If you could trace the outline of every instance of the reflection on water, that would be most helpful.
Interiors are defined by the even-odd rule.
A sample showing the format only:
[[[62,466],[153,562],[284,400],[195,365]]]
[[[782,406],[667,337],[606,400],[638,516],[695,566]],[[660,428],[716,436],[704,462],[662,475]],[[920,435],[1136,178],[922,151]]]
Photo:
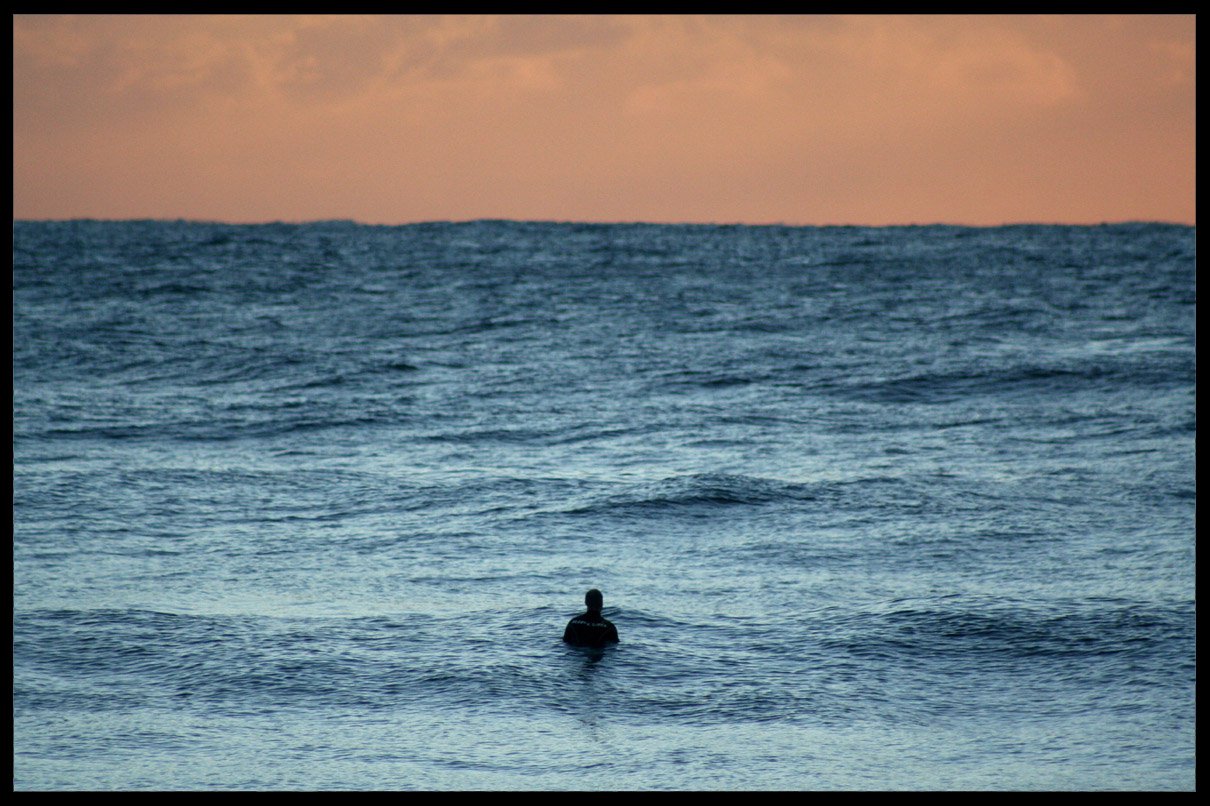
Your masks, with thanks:
[[[597,647],[565,646],[566,655],[575,684],[567,690],[569,711],[589,732],[589,738],[596,742],[604,738],[600,732],[605,726],[603,719],[612,708],[609,659],[617,650],[617,646]]]

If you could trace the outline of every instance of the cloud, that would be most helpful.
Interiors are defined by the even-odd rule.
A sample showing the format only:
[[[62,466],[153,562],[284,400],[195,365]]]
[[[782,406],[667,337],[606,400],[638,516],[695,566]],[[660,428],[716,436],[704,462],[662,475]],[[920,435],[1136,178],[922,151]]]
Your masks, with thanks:
[[[383,221],[482,216],[592,219],[854,221],[953,219],[986,221],[1031,214],[1060,216],[1053,199],[1064,197],[1071,218],[1110,215],[1115,194],[1137,209],[1149,197],[1192,216],[1195,39],[1192,18],[778,16],[335,16],[103,16],[14,18],[14,200],[19,213],[197,216],[240,219],[336,217]],[[1066,173],[1089,187],[1077,213],[1078,186],[1054,192]]]

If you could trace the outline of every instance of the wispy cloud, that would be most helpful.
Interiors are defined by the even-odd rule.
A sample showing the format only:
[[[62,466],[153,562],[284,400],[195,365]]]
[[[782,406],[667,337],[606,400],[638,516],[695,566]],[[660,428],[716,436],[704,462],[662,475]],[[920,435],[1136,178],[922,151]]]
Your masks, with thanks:
[[[181,216],[238,219],[348,217],[379,221],[479,217],[832,222],[1074,220],[1149,216],[1193,220],[1194,42],[1193,18],[1017,17],[180,16],[21,16],[14,18],[14,199],[18,216]]]

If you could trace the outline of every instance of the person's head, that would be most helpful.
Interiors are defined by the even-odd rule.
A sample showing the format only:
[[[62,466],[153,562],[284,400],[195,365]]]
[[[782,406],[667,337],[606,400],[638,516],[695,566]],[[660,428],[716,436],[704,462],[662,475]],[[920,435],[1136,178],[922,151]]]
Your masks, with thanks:
[[[594,588],[588,591],[585,595],[585,604],[589,610],[597,611],[601,610],[603,603],[603,595],[599,590]]]

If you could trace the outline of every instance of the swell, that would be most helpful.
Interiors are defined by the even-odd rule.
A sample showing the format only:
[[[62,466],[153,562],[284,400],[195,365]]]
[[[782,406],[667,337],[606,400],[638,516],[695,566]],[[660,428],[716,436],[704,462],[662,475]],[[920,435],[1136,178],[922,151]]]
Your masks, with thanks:
[[[1181,387],[1194,380],[1195,368],[1190,354],[1157,361],[1152,356],[1146,360],[1097,361],[1082,363],[1034,363],[994,367],[925,372],[874,381],[829,381],[819,386],[819,390],[857,401],[881,403],[922,403],[947,404],[968,398],[985,396],[1034,397],[1060,396],[1085,392],[1103,392],[1107,389],[1148,389]]]
[[[1103,601],[1087,600],[1064,605],[1059,601],[1043,607],[1001,604],[973,607],[956,595],[945,607],[892,606],[880,611],[841,619],[841,636],[823,639],[825,648],[863,656],[911,657],[918,655],[934,658],[950,657],[960,661],[982,658],[1072,660],[1123,657],[1164,662],[1173,657],[1192,656],[1178,648],[1183,645],[1190,650],[1194,637],[1194,615],[1191,605],[1143,603],[1124,599]]]

